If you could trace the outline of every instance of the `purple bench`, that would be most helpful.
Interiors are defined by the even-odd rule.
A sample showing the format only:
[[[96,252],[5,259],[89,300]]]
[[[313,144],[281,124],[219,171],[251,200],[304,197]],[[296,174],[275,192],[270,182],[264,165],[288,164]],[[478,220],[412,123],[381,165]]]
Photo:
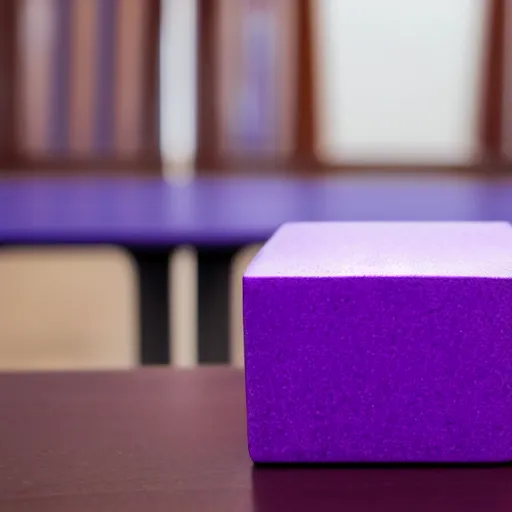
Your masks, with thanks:
[[[134,257],[139,269],[141,297],[141,360],[145,363],[164,363],[169,361],[168,305],[168,255],[176,246],[188,244],[197,248],[199,269],[199,358],[201,362],[225,362],[228,358],[228,276],[233,255],[244,245],[265,242],[283,222],[314,220],[512,220],[512,183],[491,183],[442,177],[360,178],[346,177],[313,180],[301,179],[237,179],[197,180],[181,184],[171,184],[163,180],[111,179],[25,179],[0,181],[0,245],[113,244],[126,248]]]

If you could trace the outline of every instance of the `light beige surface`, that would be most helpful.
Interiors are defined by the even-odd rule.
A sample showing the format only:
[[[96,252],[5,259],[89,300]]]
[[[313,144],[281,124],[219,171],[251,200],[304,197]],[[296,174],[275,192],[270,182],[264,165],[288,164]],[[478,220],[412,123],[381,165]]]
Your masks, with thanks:
[[[135,270],[132,262],[126,254],[112,247],[99,249],[3,250],[0,254],[0,370],[116,368],[127,368],[137,363],[138,315]]]
[[[135,267],[129,256],[116,248],[60,249],[7,249],[0,251],[0,371],[25,370],[128,368],[138,364],[138,293]],[[174,365],[182,367],[194,366],[197,362],[197,264],[195,250],[185,247],[176,251],[170,262],[171,280],[173,286],[171,299],[172,359]],[[231,363],[243,367],[242,293],[241,282],[243,273],[259,247],[255,246],[241,251],[234,261],[231,280]]]
[[[172,344],[171,349],[172,365],[180,367],[191,367],[196,365],[198,353],[197,347],[197,258],[195,250],[190,247],[183,247],[174,251],[170,264],[171,292],[170,311]]]

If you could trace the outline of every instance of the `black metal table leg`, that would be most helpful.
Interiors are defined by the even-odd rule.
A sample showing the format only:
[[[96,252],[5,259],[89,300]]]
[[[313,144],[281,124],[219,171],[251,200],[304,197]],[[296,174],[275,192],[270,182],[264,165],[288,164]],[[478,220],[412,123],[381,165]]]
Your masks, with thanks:
[[[170,301],[169,286],[169,260],[172,250],[161,250],[137,248],[130,250],[136,261],[138,269],[139,285],[140,337],[140,362],[144,365],[159,364],[164,365],[170,363],[170,345],[169,312]]]
[[[203,249],[197,249],[198,267],[198,335],[199,340],[198,353],[199,363],[229,363],[229,315],[230,275],[232,260],[239,248]]]

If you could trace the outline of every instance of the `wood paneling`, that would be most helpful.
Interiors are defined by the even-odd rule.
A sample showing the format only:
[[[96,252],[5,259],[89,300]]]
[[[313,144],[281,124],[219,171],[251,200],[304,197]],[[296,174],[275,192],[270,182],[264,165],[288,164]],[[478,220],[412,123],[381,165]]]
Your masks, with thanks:
[[[12,165],[14,159],[15,147],[15,142],[16,104],[16,73],[17,63],[16,58],[17,48],[16,29],[18,25],[17,12],[17,4],[16,0],[4,0],[0,2],[0,168]]]
[[[85,173],[89,172],[120,173],[125,166],[128,173],[155,174],[161,171],[158,122],[160,0],[8,0],[0,3],[0,72],[2,89],[0,93],[0,112],[3,122],[0,128],[0,166],[7,173],[27,172]]]
[[[143,86],[143,101],[142,142],[143,152],[145,158],[154,158],[158,153],[158,157],[161,161],[159,146],[160,136],[159,97],[159,87],[160,79],[159,66],[160,28],[161,6],[160,0],[144,0],[147,9],[148,23],[148,28],[145,32],[144,37],[145,41],[142,44],[146,51],[144,71],[145,82]]]
[[[59,172],[104,167],[120,173],[122,164],[147,174],[161,167],[159,144],[159,44],[160,0],[3,0],[0,4],[0,110],[3,122],[0,126],[0,167],[12,169],[41,169]],[[222,50],[220,0],[198,0],[197,168],[204,173],[235,170],[243,167],[249,171],[266,169],[319,173],[367,167],[356,162],[322,163],[315,156],[316,138],[315,83],[313,2],[308,0],[291,1],[295,9],[292,25],[280,34],[295,41],[282,55],[290,56],[279,69],[279,133],[286,133],[287,126],[292,126],[282,145],[287,150],[263,158],[240,154],[226,157],[225,128],[220,111],[230,99],[223,89],[222,67],[218,52]],[[485,82],[479,142],[483,148],[485,166],[501,165],[510,130],[503,110],[507,108],[506,64],[510,42],[507,33],[507,0],[490,0],[490,18],[487,57],[481,68]],[[35,87],[35,60],[28,54],[20,59],[16,49],[20,38],[17,7],[30,3],[48,4],[55,2],[55,33],[46,40],[54,42],[51,58],[40,59],[39,80],[45,80],[45,86]],[[411,167],[407,165],[394,166],[387,163],[386,170]],[[275,0],[283,10],[286,0]],[[282,107],[287,100],[292,106]],[[472,166],[454,166],[466,169]]]
[[[302,32],[296,23],[305,18],[304,27],[308,24],[307,1],[298,9],[297,2],[288,0],[251,1],[239,2],[235,7],[227,0],[201,0],[199,4],[198,23],[198,152],[196,162],[199,173],[214,174],[230,171],[237,168],[250,171],[250,167],[267,167],[278,168],[296,166],[298,152],[297,143],[305,125],[312,131],[312,107],[301,104],[306,95],[311,95],[312,83],[299,91],[296,87],[305,83],[297,78],[299,73],[307,74],[311,72],[311,62],[306,62],[302,72],[297,66],[309,45],[309,41],[302,45]],[[255,121],[254,132],[244,124],[242,109],[255,107],[261,115]],[[270,39],[266,45],[255,38],[264,37],[265,31]],[[255,106],[263,97],[270,103],[263,107]],[[307,8],[302,17],[298,11],[303,7]],[[246,39],[252,29],[253,40]],[[297,122],[298,118],[304,119],[305,123]],[[260,56],[264,61],[254,62]],[[251,83],[247,80],[259,81],[262,83]],[[300,136],[295,126],[300,126]],[[256,68],[260,63],[265,69]]]
[[[454,172],[477,173],[499,168],[503,164],[504,126],[507,122],[503,112],[509,102],[503,100],[508,91],[505,84],[507,51],[505,19],[508,7],[507,0],[489,0],[489,20],[482,19],[482,23],[488,23],[488,36],[478,79],[484,86],[479,135],[474,137],[475,155],[484,155],[483,161],[476,157],[474,163],[456,162],[445,165],[429,165],[419,162],[401,160],[395,164],[389,161],[382,166],[377,163],[367,164],[355,161],[324,162],[317,159],[316,152],[317,126],[316,97],[319,93],[316,86],[315,45],[317,38],[313,31],[319,27],[314,21],[315,2],[308,0],[297,0],[295,4],[297,8],[295,24],[297,33],[296,44],[297,79],[292,82],[296,118],[291,158],[256,157],[242,154],[226,155],[226,127],[218,108],[225,109],[228,102],[234,100],[224,91],[219,94],[218,87],[229,89],[224,81],[237,79],[237,71],[226,65],[226,59],[219,59],[218,52],[226,49],[228,36],[219,32],[232,30],[220,19],[228,7],[222,8],[222,0],[204,0],[200,2],[199,26],[199,62],[198,127],[199,150],[197,165],[200,173],[239,172],[262,172],[266,169],[270,172],[289,171],[310,174],[341,172],[347,170],[374,170],[380,168],[386,172],[412,170],[430,172]],[[230,58],[236,58],[240,49],[230,47],[229,52]],[[230,13],[234,17],[240,16],[238,7]],[[226,77],[219,77],[217,73],[226,73]]]
[[[139,0],[124,0],[119,3],[117,24],[118,40],[116,68],[115,118],[117,122],[115,130],[115,146],[119,153],[127,157],[136,156],[142,149],[143,104],[144,76],[144,60],[148,50],[146,45],[149,39],[143,36],[148,29],[148,12],[144,7],[144,3]]]
[[[73,0],[72,25],[72,43],[74,50],[74,57],[71,62],[71,125],[70,150],[73,155],[82,156],[90,155],[93,149],[94,97],[97,67],[96,62],[96,57],[98,53],[98,40],[96,18],[97,4],[103,0]]]
[[[17,76],[16,104],[18,113],[15,134],[19,153],[29,153],[35,155],[43,155],[48,151],[49,133],[49,120],[52,112],[51,97],[52,78],[54,71],[52,54],[55,46],[56,0],[20,0],[18,4],[17,65]]]
[[[316,146],[315,140],[314,83],[313,41],[312,6],[310,0],[298,0],[297,33],[298,59],[297,99],[296,110],[298,114],[295,146],[296,156],[295,165],[302,168],[313,168],[318,166],[314,155]]]
[[[484,161],[494,164],[499,163],[503,156],[503,126],[505,71],[505,49],[506,7],[507,0],[490,0],[490,13],[487,34],[485,60],[483,68],[484,74],[484,96],[482,108],[482,117],[480,135]]]
[[[218,96],[217,91],[218,84],[217,73],[217,38],[216,33],[218,21],[218,2],[214,0],[199,0],[198,5],[198,47],[197,106],[198,124],[196,165],[199,170],[209,172],[220,170],[219,153],[219,124],[218,108],[216,100]]]

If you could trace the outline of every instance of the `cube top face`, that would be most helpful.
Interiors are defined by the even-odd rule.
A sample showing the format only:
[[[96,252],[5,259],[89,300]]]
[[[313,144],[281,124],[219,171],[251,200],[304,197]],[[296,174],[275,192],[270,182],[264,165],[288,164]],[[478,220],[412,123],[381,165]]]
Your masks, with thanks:
[[[246,272],[246,277],[285,277],[400,276],[493,277],[512,277],[512,226],[503,222],[448,222],[400,223],[368,222],[332,223],[292,223],[283,225],[265,245]]]
[[[244,277],[244,337],[249,451],[255,462],[491,462],[512,460],[512,279],[509,268],[512,261],[512,230],[507,224],[301,224],[285,226],[263,248]]]

